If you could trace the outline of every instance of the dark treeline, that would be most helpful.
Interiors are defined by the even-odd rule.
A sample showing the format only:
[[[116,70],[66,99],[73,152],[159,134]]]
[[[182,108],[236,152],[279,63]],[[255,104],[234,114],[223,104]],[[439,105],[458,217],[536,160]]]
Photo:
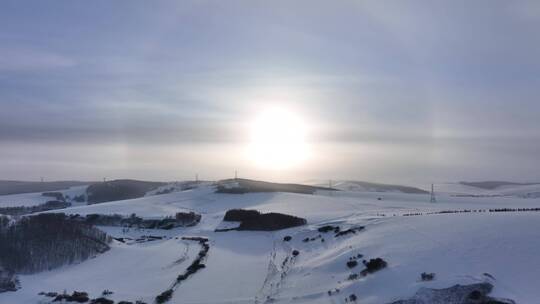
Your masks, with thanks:
[[[166,290],[157,296],[156,295],[155,302],[158,304],[166,303],[171,299],[175,288],[177,286],[194,274],[207,266],[203,263],[207,256],[211,245],[208,244],[209,239],[202,237],[182,237],[182,240],[192,241],[196,241],[200,244],[201,248],[196,258],[185,271],[185,272],[179,275],[176,280],[173,284],[172,287]]]
[[[88,202],[90,204],[112,201],[130,199],[141,197],[143,197],[146,193],[159,187],[165,185],[165,183],[157,182],[151,182],[132,180],[116,180],[99,183],[91,184],[86,191]]]
[[[0,224],[0,264],[8,270],[18,273],[32,273],[56,268],[64,265],[83,261],[99,253],[103,253],[109,249],[108,245],[110,238],[103,232],[84,222],[75,220],[61,213],[54,213],[23,217],[15,222],[5,224],[7,220],[2,220]]]
[[[474,209],[452,210],[446,210],[431,212],[421,213],[423,212],[410,213],[406,213],[401,216],[417,216],[428,215],[445,214],[468,213],[487,213],[510,212],[540,212],[540,208],[495,208],[493,209]]]
[[[49,201],[43,204],[33,206],[29,206],[7,207],[0,208],[0,214],[9,215],[22,215],[35,213],[40,212],[53,210],[64,209],[70,207],[71,205],[70,203],[63,201],[56,200],[52,201]]]
[[[90,214],[85,216],[81,216],[77,214],[69,216],[73,219],[81,221],[92,225],[103,226],[109,226],[128,227],[148,229],[170,229],[178,227],[187,227],[197,225],[201,219],[201,215],[193,212],[178,212],[174,216],[170,216],[160,219],[144,219],[132,213],[130,216],[124,216],[117,214],[110,215],[96,214]]]

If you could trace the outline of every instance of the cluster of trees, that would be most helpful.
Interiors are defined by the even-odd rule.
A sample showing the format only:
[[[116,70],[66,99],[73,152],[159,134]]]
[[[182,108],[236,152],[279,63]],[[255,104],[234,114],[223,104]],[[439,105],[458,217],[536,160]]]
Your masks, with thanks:
[[[27,216],[9,224],[0,226],[0,262],[6,269],[18,273],[32,273],[56,268],[64,265],[83,261],[91,257],[108,250],[110,239],[105,233],[84,222],[73,219],[61,213],[54,213],[50,214],[41,214],[33,216]]]
[[[369,261],[365,260],[364,259],[363,263],[366,268],[360,274],[365,275],[376,272],[382,269],[387,267],[387,262],[381,258],[376,258],[374,259],[370,259]]]
[[[261,213],[255,210],[232,209],[227,211],[224,217],[224,221],[237,221],[241,222],[239,227],[235,230],[251,230],[270,231],[284,229],[304,225],[307,223],[306,219],[290,215],[278,213]]]
[[[0,214],[9,215],[15,215],[13,216],[29,214],[46,211],[53,210],[63,209],[67,208],[71,206],[71,204],[65,201],[53,200],[54,201],[49,201],[43,204],[33,206],[29,206],[7,207],[0,208]]]
[[[339,232],[335,233],[335,237],[338,237],[350,234],[356,234],[357,231],[361,231],[365,229],[365,227],[363,226],[356,226],[358,227],[353,227],[346,230],[338,231]]]
[[[39,295],[46,297],[53,298],[51,302],[72,303],[72,302],[77,303],[102,304],[114,304],[115,302],[107,297],[114,293],[112,291],[106,290],[103,291],[100,297],[92,299],[90,299],[89,294],[84,291],[74,291],[69,295],[65,289],[63,293],[51,292],[40,292]],[[117,304],[148,304],[140,300],[134,302],[122,300],[122,301],[117,302]]]
[[[115,180],[89,185],[86,191],[88,203],[91,204],[112,201],[130,199],[141,197],[143,197],[146,193],[159,187],[165,185],[165,183],[157,182],[149,182],[133,180]]]
[[[41,196],[50,197],[51,197],[58,201],[65,201],[66,199],[63,194],[64,193],[58,192],[45,192],[41,194],[43,195]]]
[[[201,219],[201,215],[193,212],[178,212],[173,216],[169,216],[162,219],[144,219],[132,213],[130,216],[124,216],[117,214],[110,215],[96,214],[90,214],[85,216],[81,216],[77,214],[70,217],[73,219],[78,220],[92,225],[105,226],[132,227],[147,229],[171,229],[177,227],[184,227],[193,226],[199,223]]]

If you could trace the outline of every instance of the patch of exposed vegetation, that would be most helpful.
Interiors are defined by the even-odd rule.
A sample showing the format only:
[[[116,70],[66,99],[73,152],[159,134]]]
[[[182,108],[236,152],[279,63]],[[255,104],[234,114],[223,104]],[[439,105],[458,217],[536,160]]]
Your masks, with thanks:
[[[83,291],[75,291],[74,290],[72,294],[68,294],[64,289],[64,293],[50,292],[41,292],[37,295],[45,296],[43,297],[53,298],[51,303],[57,302],[66,303],[85,303],[89,302],[91,304],[114,304],[113,300],[106,298],[114,293],[109,290],[104,290],[101,294],[101,296],[90,300],[88,293]],[[138,300],[134,302],[130,301],[123,300],[116,303],[119,304],[146,304],[144,301]],[[45,301],[40,301],[41,303]]]
[[[335,233],[339,233],[340,231],[340,227],[338,226],[326,225],[321,227],[320,228],[319,226],[318,231],[322,233],[327,233],[333,231]]]
[[[345,301],[347,303],[354,302],[352,303],[356,302],[357,298],[358,297],[354,294],[350,294],[352,295],[348,295],[350,296],[346,298]]]
[[[338,237],[350,234],[357,234],[355,233],[363,230],[366,228],[363,226],[359,226],[357,227],[353,227],[346,230],[338,231],[335,235],[335,237]]]
[[[361,254],[357,254],[357,255],[350,257],[346,264],[347,267],[349,268],[353,268],[357,266],[358,265],[358,261],[356,261],[364,256]]]
[[[359,263],[355,260],[348,260],[346,264],[348,268],[353,268],[357,266],[358,264]]]
[[[435,273],[429,273],[423,272],[421,275],[421,281],[431,281],[435,279]]]
[[[156,296],[156,300],[155,298],[156,303],[161,304],[166,302],[170,300],[172,297],[174,291],[172,289],[168,289],[160,294],[161,295]]]
[[[365,268],[361,273],[365,275],[373,273],[387,267],[387,262],[381,258],[374,258],[376,259],[371,259],[368,261],[364,260],[363,263],[365,267]]]
[[[72,291],[74,292],[70,295],[66,293],[56,295],[53,301],[54,302],[71,302],[84,303],[89,301],[88,293],[86,292]]]
[[[92,299],[90,302],[90,304],[114,304],[114,301],[103,297],[98,297],[100,298]]]
[[[318,235],[314,237],[309,238],[309,237],[304,238],[302,241],[306,243],[308,242],[312,242],[318,240],[324,241],[323,240],[322,235],[318,234],[320,235]]]
[[[381,258],[376,258],[374,259],[370,259],[369,261],[365,260],[362,261],[365,267],[360,273],[353,273],[349,275],[348,280],[355,280],[381,270],[387,267],[387,262]],[[356,261],[354,257],[347,262],[347,266],[350,268],[356,267],[357,263],[355,264]],[[354,265],[353,267],[349,267],[349,265]],[[356,257],[361,256],[360,254]]]

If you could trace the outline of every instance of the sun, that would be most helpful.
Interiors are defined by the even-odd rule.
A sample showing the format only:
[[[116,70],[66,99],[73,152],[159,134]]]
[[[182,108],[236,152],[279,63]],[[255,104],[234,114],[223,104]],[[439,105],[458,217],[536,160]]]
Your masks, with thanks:
[[[278,170],[287,169],[300,165],[308,156],[308,148],[306,140],[307,127],[300,117],[291,112],[281,108],[270,108],[261,112],[252,123],[250,129],[251,132],[250,137],[249,152],[250,157],[259,168]]]

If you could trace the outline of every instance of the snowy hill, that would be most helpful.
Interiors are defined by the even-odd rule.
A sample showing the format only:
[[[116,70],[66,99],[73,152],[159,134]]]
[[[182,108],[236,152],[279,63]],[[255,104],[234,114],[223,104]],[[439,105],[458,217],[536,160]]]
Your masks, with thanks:
[[[540,185],[539,183],[519,183],[503,181],[485,181],[481,182],[461,182],[459,183],[468,186],[475,187],[488,190],[492,190],[499,189],[503,187],[508,187],[523,186]]]
[[[39,182],[16,181],[12,181],[0,180],[0,195],[20,194],[25,193],[31,193],[62,190],[72,187],[86,185],[90,184],[93,182],[70,181]]]
[[[428,191],[419,188],[408,186],[387,184],[359,181],[338,180],[338,181],[331,181],[332,188],[345,191],[366,192],[385,192],[408,193],[413,193],[417,194],[428,193]],[[311,181],[308,183],[315,185],[323,187],[328,187],[330,182],[326,181],[324,182],[320,181]]]
[[[540,197],[540,184],[534,183],[524,183],[502,182],[460,182],[458,183],[438,183],[434,184],[436,193],[459,196],[472,196],[501,197],[537,198]],[[422,185],[422,188],[429,189],[431,185]]]
[[[136,215],[145,218],[163,218],[179,212],[195,212],[203,216],[198,225],[167,230],[99,226],[104,231],[116,238],[109,251],[81,263],[34,274],[19,275],[21,289],[15,292],[0,293],[0,303],[50,303],[53,299],[37,293],[43,292],[84,291],[92,298],[98,298],[104,290],[113,291],[107,297],[117,302],[124,301],[153,303],[158,295],[172,287],[170,303],[353,303],[384,304],[410,298],[421,288],[446,288],[456,284],[468,284],[488,281],[495,286],[490,296],[513,299],[517,303],[537,303],[540,295],[536,282],[540,272],[540,247],[535,240],[540,227],[540,200],[511,197],[459,197],[441,194],[436,204],[429,203],[429,195],[397,192],[320,191],[313,194],[270,192],[237,194],[217,193],[214,183],[200,183],[194,187],[162,194],[90,205],[81,205],[62,210],[69,214],[107,214]],[[231,209],[251,209],[266,213],[275,212],[306,218],[308,225],[271,232],[251,231],[215,232],[216,228],[222,227],[224,214]],[[207,238],[209,248],[202,267],[176,285],[172,284],[190,268],[200,255],[204,245],[187,237]],[[385,268],[368,271],[361,261],[382,258],[387,264]],[[435,273],[434,281],[421,281],[422,272]]]
[[[222,180],[216,183],[218,192],[225,193],[232,193],[232,194],[264,192],[286,192],[290,193],[313,194],[319,190],[337,190],[334,188],[330,188],[322,186],[312,185],[314,186],[299,184],[291,184],[266,182],[246,179],[235,178],[233,179]]]
[[[56,199],[42,194],[46,192],[37,192],[35,193],[24,193],[20,194],[0,195],[0,208],[5,207],[31,206],[35,206],[46,203],[48,201]],[[69,201],[78,196],[85,195],[87,186],[83,185],[84,186],[75,186],[67,188],[54,191],[56,193],[60,193]]]
[[[36,192],[9,194],[0,194],[0,209],[4,207],[35,206],[46,203],[47,201],[59,199],[57,197],[46,194],[61,194],[61,199],[74,205],[85,205],[88,203],[96,203],[163,194],[172,192],[181,191],[191,188],[195,185],[204,182],[173,182],[169,183],[132,180],[113,180],[111,181],[95,183],[70,182],[47,182],[43,183],[33,182],[4,182],[0,181],[0,188],[4,193],[8,193],[26,191],[40,191]],[[14,183],[14,189],[10,190],[8,186]],[[41,191],[41,189],[48,189],[51,191]]]

